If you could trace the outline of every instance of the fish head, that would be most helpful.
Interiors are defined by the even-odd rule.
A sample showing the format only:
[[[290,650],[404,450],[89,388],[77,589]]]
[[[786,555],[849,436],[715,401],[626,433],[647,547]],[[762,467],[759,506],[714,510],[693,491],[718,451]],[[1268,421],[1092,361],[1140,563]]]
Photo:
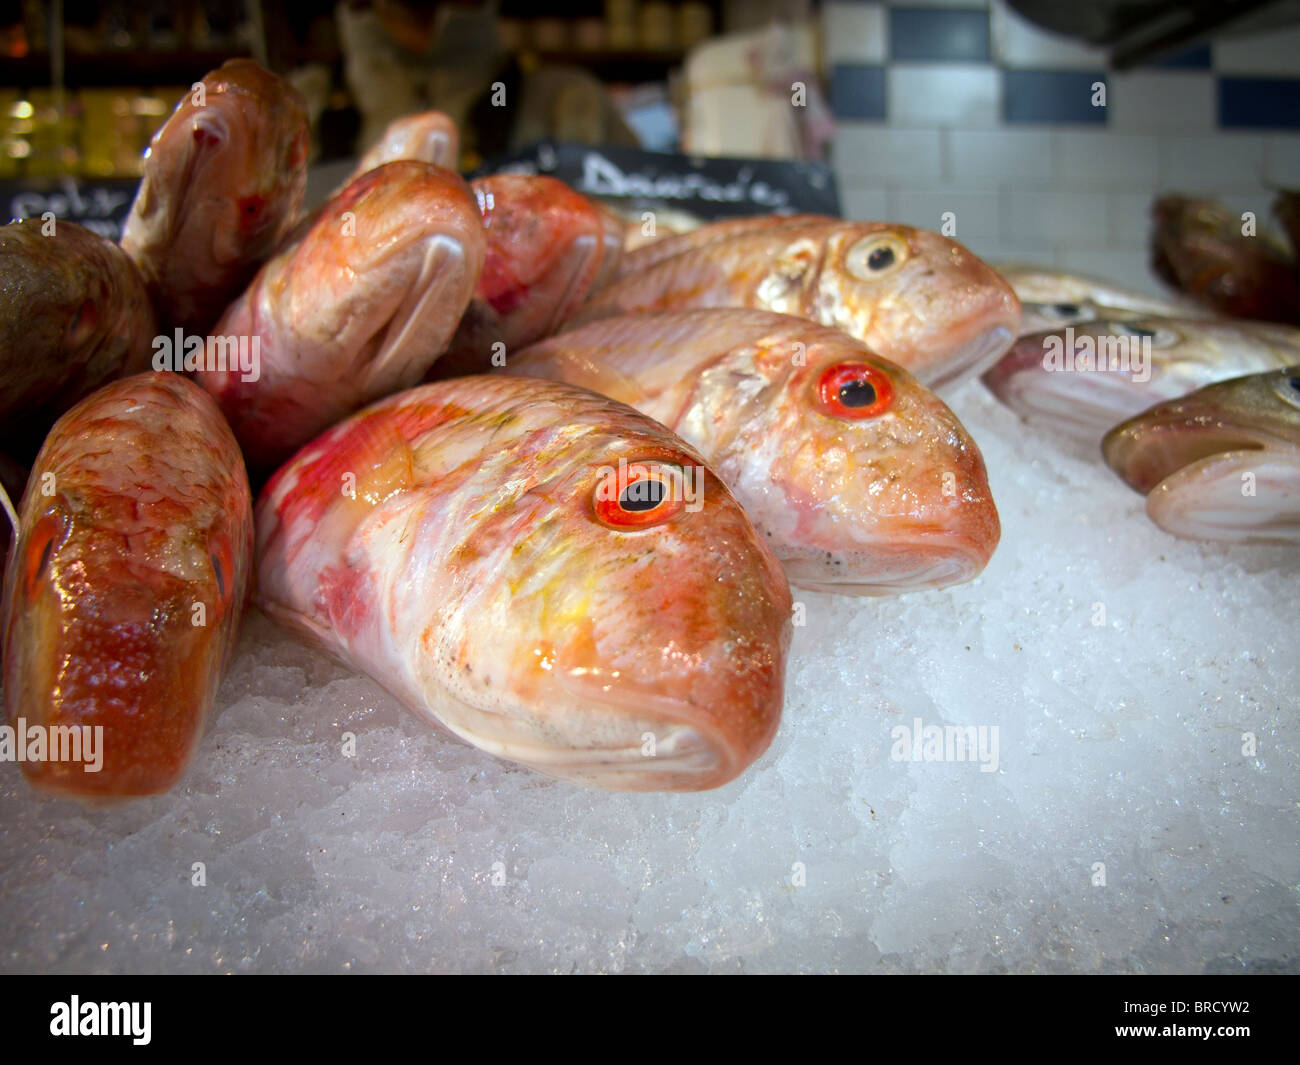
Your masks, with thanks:
[[[1115,423],[1135,414],[1172,391],[1186,391],[1199,385],[1221,351],[1214,345],[1213,332],[1195,321],[1137,316],[1090,320],[1019,337],[1007,353],[981,377],[996,397],[1027,421],[1040,423],[1072,439],[1092,445]]]
[[[487,254],[477,296],[501,316],[530,311],[538,318],[526,340],[536,339],[573,313],[587,296],[608,254],[621,254],[621,232],[615,241],[605,212],[556,178],[528,175],[496,175],[476,180],[473,184],[487,236]]]
[[[717,463],[721,474],[734,486],[759,530],[769,537],[795,586],[847,594],[886,595],[969,581],[984,569],[1000,538],[1000,523],[978,447],[950,408],[906,370],[826,331],[826,337],[809,330],[794,359],[787,343],[759,349],[742,379],[735,363],[726,370],[728,381],[702,382],[704,392],[716,384],[714,404],[740,426]],[[744,403],[743,415],[736,417],[736,403]]]
[[[30,483],[20,510],[20,533],[7,565],[0,618],[4,639],[3,692],[10,725],[22,717],[28,727],[103,727],[102,769],[88,774],[82,762],[48,761],[23,766],[34,787],[81,797],[113,798],[163,793],[180,779],[201,736],[206,713],[233,649],[236,626],[230,621],[242,612],[251,564],[251,524],[215,518],[225,531],[211,537],[198,536],[176,498],[150,491],[149,458],[139,465],[106,461],[92,478],[73,484],[68,476]],[[37,460],[37,470],[57,459],[57,427]],[[231,515],[250,512],[246,481],[240,498],[223,501]],[[233,438],[225,443],[196,439],[197,447],[219,447],[238,463]],[[82,407],[74,407],[64,419],[76,419]],[[179,377],[173,387],[195,388]],[[125,390],[119,404],[133,402]]]
[[[614,790],[703,790],[729,782],[764,752],[779,725],[792,606],[786,577],[730,492],[692,449],[660,425],[614,401],[562,384],[501,376],[439,382],[370,409],[311,444],[269,483],[259,504],[260,596],[273,612],[284,569],[277,562],[281,530],[300,523],[288,508],[298,492],[337,482],[330,454],[356,469],[355,449],[343,438],[385,424],[397,443],[368,450],[393,459],[363,462],[353,501],[331,496],[331,508],[375,506],[351,544],[387,545],[367,553],[378,565],[349,564],[349,582],[360,572],[381,597],[319,593],[317,600],[341,602],[344,630],[359,611],[377,611],[385,645],[413,632],[401,669],[417,674],[400,693],[412,706],[433,706],[441,723],[482,749],[554,776]],[[470,418],[484,428],[466,436],[421,435],[440,420]],[[328,534],[328,520],[303,524],[313,551]],[[481,431],[492,431],[501,445],[482,450]],[[413,495],[393,490],[413,478]],[[347,549],[354,561],[365,557],[358,546]],[[402,427],[383,413],[392,406]]]
[[[426,111],[402,117],[389,124],[378,142],[366,152],[358,166],[354,176],[389,162],[404,159],[423,161],[442,167],[455,168],[459,157],[459,133],[454,121],[450,116],[438,111]]]
[[[146,156],[146,175],[123,242],[127,246],[144,243],[173,244],[184,237],[209,242],[213,261],[222,265],[248,260],[252,268],[271,251],[297,215],[305,188],[309,133],[306,105],[296,88],[249,59],[234,59],[212,72],[187,94],[153,138]]]
[[[1288,368],[1221,381],[1181,397],[1162,402],[1110,430],[1101,448],[1108,465],[1135,490],[1147,496],[1146,511],[1157,525],[1182,538],[1245,541],[1300,541],[1300,364]]]
[[[1003,353],[1020,330],[1021,307],[1012,287],[988,265],[955,241],[930,231],[883,223],[857,223],[838,228],[828,239],[818,289],[819,319],[849,332],[883,356],[905,367],[930,386],[949,384],[984,370]]]

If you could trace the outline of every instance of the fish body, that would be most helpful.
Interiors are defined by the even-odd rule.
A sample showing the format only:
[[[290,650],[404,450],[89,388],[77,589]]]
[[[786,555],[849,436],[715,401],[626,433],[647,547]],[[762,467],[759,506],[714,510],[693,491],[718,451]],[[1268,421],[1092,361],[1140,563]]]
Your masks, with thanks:
[[[417,161],[396,161],[367,172],[334,197],[302,236],[271,259],[212,331],[217,335],[256,338],[261,357],[255,376],[239,368],[206,368],[194,378],[217,399],[256,471],[272,468],[325,428],[370,401],[418,382],[448,342],[473,292],[483,262],[484,236],[474,198],[462,178],[450,171]]]
[[[1000,264],[995,269],[1014,289],[1022,307],[1021,335],[1043,332],[1082,322],[1101,319],[1122,321],[1140,317],[1207,317],[1206,313],[1190,300],[1154,297],[1112,284],[1106,280],[1085,275],[1063,273],[1035,266]]]
[[[951,410],[917,379],[838,330],[773,312],[739,309],[662,312],[603,319],[543,341],[508,360],[504,373],[550,378],[593,389],[634,407],[672,429],[700,451],[736,495],[795,585],[824,591],[879,595],[943,586],[971,579],[983,569],[999,540],[1000,526],[980,451]]]
[[[1011,288],[993,270],[960,245],[937,233],[884,223],[858,223],[814,216],[794,223],[778,220],[762,225],[750,219],[714,224],[727,227],[721,240],[710,240],[709,225],[689,233],[690,249],[662,259],[597,291],[569,324],[574,325],[617,314],[710,307],[745,307],[791,314],[843,330],[932,387],[952,383],[985,368],[1003,352],[1019,330],[1020,306]]]
[[[1181,397],[1158,404],[1109,431],[1102,444],[1106,463],[1135,490],[1146,495],[1146,513],[1164,530],[1182,538],[1251,542],[1300,542],[1300,369],[1299,365],[1221,381]]]
[[[493,354],[508,354],[555,331],[561,322],[575,312],[595,285],[616,267],[622,248],[622,222],[611,213],[552,177],[526,175],[492,175],[472,182],[486,234],[486,256],[477,288],[445,356],[434,366],[432,376],[442,378],[481,372],[491,368]]]
[[[1152,266],[1158,275],[1202,305],[1222,315],[1300,325],[1300,272],[1289,250],[1266,234],[1243,236],[1241,218],[1213,202],[1166,195],[1153,205]]]
[[[481,375],[430,384],[384,399],[321,435],[275,474],[257,502],[258,603],[268,615],[316,642],[384,685],[413,710],[493,754],[572,781],[620,790],[694,790],[715,787],[735,777],[767,748],[779,720],[791,603],[784,575],[735,500],[687,444],[642,414],[587,391],[545,381]]]
[[[456,169],[459,157],[459,132],[452,118],[441,111],[426,111],[399,118],[390,123],[378,141],[364,153],[349,181],[368,171],[386,163],[404,159],[421,161],[449,169]]]
[[[208,74],[180,103],[151,141],[140,187],[126,222],[121,244],[142,269],[161,323],[169,330],[178,327],[195,334],[205,334],[229,303],[239,295],[296,220],[305,188],[309,132],[305,101],[288,82],[247,59],[235,59]]]
[[[796,226],[821,225],[827,221],[827,216],[803,213],[786,215],[766,214],[726,219],[686,229],[680,232],[671,232],[659,239],[639,244],[625,254],[617,272],[618,277],[636,275],[657,264],[674,256],[741,237],[778,229],[786,229]]]
[[[1281,367],[1300,360],[1300,331],[1283,326],[1218,319],[1138,317],[1123,321],[1107,320],[1084,322],[1019,338],[1010,350],[982,379],[998,398],[1027,421],[1043,424],[1055,433],[1093,445],[1112,426],[1162,400],[1171,399],[1224,378]]]
[[[78,400],[109,380],[147,370],[157,326],[144,281],[133,261],[113,242],[69,221],[24,220],[0,227],[0,438],[29,460],[54,420]]]
[[[20,536],[7,565],[0,619],[4,637],[3,693],[9,725],[102,728],[102,765],[97,773],[74,761],[25,761],[22,766],[32,785],[79,798],[127,797],[163,792],[180,780],[198,742],[237,634],[252,566],[252,515],[248,484],[237,444],[211,398],[178,373],[146,373],[109,384],[75,406],[55,424],[37,458],[20,510]]]

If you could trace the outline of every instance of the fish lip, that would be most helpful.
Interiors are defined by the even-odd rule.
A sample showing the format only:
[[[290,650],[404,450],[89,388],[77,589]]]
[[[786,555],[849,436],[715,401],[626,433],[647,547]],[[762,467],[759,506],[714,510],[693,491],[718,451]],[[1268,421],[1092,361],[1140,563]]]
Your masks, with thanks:
[[[684,698],[652,691],[635,684],[622,685],[611,691],[596,677],[577,676],[565,671],[556,674],[557,685],[587,708],[604,710],[615,718],[651,720],[656,752],[652,758],[641,753],[642,733],[638,733],[628,745],[571,751],[560,748],[535,748],[528,766],[588,786],[617,791],[700,791],[714,789],[733,780],[754,764],[768,748],[778,728],[784,696],[780,682],[742,712],[764,712],[770,721],[763,741],[756,746],[730,743],[721,730],[700,719],[699,706]],[[517,747],[507,756],[518,761]]]
[[[1289,452],[1298,450],[1291,442],[1270,432],[1225,416],[1210,405],[1184,400],[1170,404],[1166,410],[1154,409],[1134,416],[1110,430],[1102,440],[1101,449],[1106,462],[1130,487],[1141,494],[1150,494],[1164,482],[1190,467],[1207,459],[1235,452],[1246,454],[1272,450]]]
[[[868,546],[873,556],[873,562],[855,575],[849,566],[843,580],[826,580],[824,573],[804,575],[798,566],[787,563],[790,583],[801,588],[847,595],[886,596],[941,589],[972,580],[982,572],[992,557],[1000,538],[1000,531],[992,537],[979,537],[961,532],[914,531],[901,535],[892,535]],[[900,564],[891,569],[881,565],[884,559],[896,559]]]
[[[943,371],[927,383],[933,388],[954,386],[994,368],[1016,340],[1017,332],[1011,325],[999,322],[976,333],[953,350],[943,363]]]

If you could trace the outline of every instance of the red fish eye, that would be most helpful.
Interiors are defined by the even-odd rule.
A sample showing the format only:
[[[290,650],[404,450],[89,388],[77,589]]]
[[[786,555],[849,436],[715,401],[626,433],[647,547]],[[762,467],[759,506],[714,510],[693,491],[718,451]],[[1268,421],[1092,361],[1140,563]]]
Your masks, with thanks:
[[[65,524],[53,514],[46,513],[37,522],[27,540],[24,559],[24,589],[29,600],[34,598],[45,575],[54,549],[63,538]]]
[[[823,409],[837,417],[857,420],[878,416],[892,405],[893,389],[890,379],[884,372],[864,362],[849,362],[832,365],[822,373],[818,383],[818,393]]]
[[[630,463],[608,472],[600,481],[594,495],[595,516],[606,526],[620,530],[639,529],[662,523],[684,510],[683,471],[678,467],[656,463]]]

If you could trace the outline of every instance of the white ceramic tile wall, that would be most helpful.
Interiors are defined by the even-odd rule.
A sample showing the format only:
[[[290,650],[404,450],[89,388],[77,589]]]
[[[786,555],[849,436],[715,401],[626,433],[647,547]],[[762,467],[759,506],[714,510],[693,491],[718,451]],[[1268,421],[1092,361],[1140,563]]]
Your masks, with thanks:
[[[1204,72],[1160,69],[1108,75],[1110,120],[1106,126],[1003,125],[1000,119],[999,82],[989,69],[958,64],[902,63],[886,65],[889,122],[840,122],[832,158],[848,217],[894,220],[937,230],[945,210],[957,213],[957,238],[990,260],[1032,262],[1105,275],[1150,292],[1161,291],[1147,264],[1149,209],[1158,191],[1174,190],[1219,197],[1234,210],[1254,210],[1267,219],[1276,186],[1300,187],[1300,133],[1217,132],[1214,82]],[[1099,69],[1105,56],[1032,27],[998,0],[992,0],[991,43],[995,60],[1008,67]],[[887,53],[886,4],[830,2],[822,7],[826,26],[842,29],[831,47],[839,62],[880,64]],[[1220,72],[1296,75],[1300,32],[1215,46],[1214,61]],[[982,6],[927,0],[927,6]],[[865,29],[858,35],[844,29],[850,24]]]

